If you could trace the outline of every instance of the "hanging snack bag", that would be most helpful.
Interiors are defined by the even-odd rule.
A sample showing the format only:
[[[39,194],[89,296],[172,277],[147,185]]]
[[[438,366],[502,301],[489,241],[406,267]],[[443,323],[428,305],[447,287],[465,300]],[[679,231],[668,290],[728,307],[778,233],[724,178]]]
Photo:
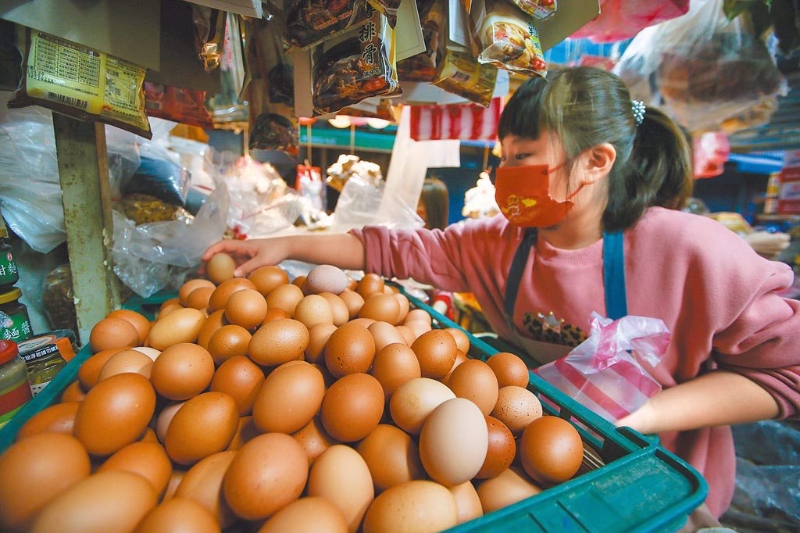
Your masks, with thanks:
[[[392,28],[396,27],[398,12],[401,2],[401,0],[370,0],[371,4],[382,14],[386,17],[389,24]]]
[[[533,25],[531,18],[505,0],[480,0],[473,3],[475,37],[481,50],[477,59],[481,63],[494,65],[499,68],[527,75],[535,75],[546,76],[546,64],[537,31]]]
[[[321,115],[335,112],[369,98],[379,96],[388,97],[402,95],[402,89],[399,84],[395,67],[394,32],[383,15],[373,11],[373,18],[365,24],[336,38],[325,41],[315,49],[313,56],[312,81],[312,95],[315,115]]]
[[[548,18],[556,12],[557,8],[557,0],[508,0],[519,8],[524,12],[540,20]]]
[[[287,47],[305,49],[314,46],[327,39],[358,26],[370,20],[375,11],[374,7],[365,0],[335,0],[331,1],[317,0],[284,0],[285,23],[283,31],[283,38]]]
[[[225,29],[226,13],[221,10],[195,4],[192,4],[192,13],[195,41],[195,49],[198,57],[201,61],[205,71],[210,73],[220,66],[221,59],[223,52],[223,40]]]
[[[440,36],[445,26],[446,10],[447,6],[443,0],[423,0],[417,2],[421,21],[422,32],[426,47],[425,51],[399,61],[397,65],[398,77],[401,81],[430,82],[434,80],[439,62],[441,61],[442,51],[440,47]]]
[[[479,63],[469,52],[447,49],[436,77],[433,82],[437,86],[446,91],[460,96],[485,107],[490,104],[495,88],[497,77],[497,66]]]
[[[149,139],[152,135],[148,118],[145,112],[145,97],[143,86],[146,69],[108,54],[35,30],[28,29],[26,33],[26,52],[23,81],[7,107],[16,108],[38,105],[81,120],[95,120],[118,127]]]

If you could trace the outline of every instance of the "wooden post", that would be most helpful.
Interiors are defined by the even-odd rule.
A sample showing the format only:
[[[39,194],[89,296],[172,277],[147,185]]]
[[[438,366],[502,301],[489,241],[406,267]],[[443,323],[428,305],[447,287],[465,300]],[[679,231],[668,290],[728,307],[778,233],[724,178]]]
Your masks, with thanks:
[[[119,285],[112,268],[111,251],[113,244],[113,227],[104,124],[81,121],[53,112],[53,119],[69,257],[78,327],[77,335],[81,344],[88,344],[90,331],[98,321],[106,317],[109,312],[119,307]]]

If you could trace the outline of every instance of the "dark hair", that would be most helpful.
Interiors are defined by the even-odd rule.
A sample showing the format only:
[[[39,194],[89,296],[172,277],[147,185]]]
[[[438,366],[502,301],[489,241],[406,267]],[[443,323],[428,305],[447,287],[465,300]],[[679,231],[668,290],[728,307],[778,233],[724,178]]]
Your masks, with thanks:
[[[679,210],[691,194],[693,186],[690,149],[677,124],[659,109],[647,106],[641,125],[637,123],[633,113],[629,91],[620,78],[607,71],[592,67],[572,67],[549,72],[547,79],[538,76],[527,79],[513,94],[504,109],[498,125],[499,139],[511,134],[526,138],[537,139],[543,130],[557,133],[565,149],[568,169],[572,167],[577,156],[585,150],[603,143],[610,143],[616,149],[616,161],[608,177],[608,203],[602,216],[605,231],[623,230],[635,224],[647,207],[655,205]]]
[[[449,207],[449,198],[448,189],[445,183],[441,180],[435,177],[429,177],[424,180],[420,201],[425,206],[426,212],[426,228],[432,229],[436,228],[443,229],[448,225]]]

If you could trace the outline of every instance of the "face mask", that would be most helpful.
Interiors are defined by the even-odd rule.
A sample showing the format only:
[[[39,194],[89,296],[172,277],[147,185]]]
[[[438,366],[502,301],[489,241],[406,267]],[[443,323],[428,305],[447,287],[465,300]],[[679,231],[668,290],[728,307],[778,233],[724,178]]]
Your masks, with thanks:
[[[549,174],[559,169],[561,165],[552,169],[545,165],[530,165],[532,166],[498,167],[495,191],[495,198],[501,211],[511,223],[521,227],[537,227],[544,228],[552,226],[563,220],[574,204],[570,199],[578,193],[579,189],[573,193],[563,202],[556,201],[549,194]]]

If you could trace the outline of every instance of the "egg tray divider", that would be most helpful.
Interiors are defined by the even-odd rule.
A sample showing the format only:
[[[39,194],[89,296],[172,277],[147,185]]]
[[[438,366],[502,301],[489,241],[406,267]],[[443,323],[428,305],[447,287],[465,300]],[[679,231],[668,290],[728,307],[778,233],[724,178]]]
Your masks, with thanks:
[[[534,496],[447,530],[447,533],[485,532],[504,533],[510,531],[541,532],[632,532],[677,531],[684,525],[689,514],[703,503],[708,493],[707,482],[692,466],[659,444],[657,437],[643,435],[627,427],[618,428],[530,371],[528,388],[541,400],[544,414],[558,416],[571,422],[580,434],[584,444],[584,458],[578,473],[571,480],[549,488]],[[469,357],[484,360],[501,350],[462,328],[456,323],[404,290],[402,285],[386,281],[407,296],[412,307],[424,309],[431,315],[434,327],[445,328],[453,327],[465,332],[470,342]],[[518,354],[531,366],[531,361],[522,354]],[[511,347],[503,346],[503,351],[514,351]]]
[[[683,526],[689,514],[705,501],[708,488],[702,476],[687,463],[661,446],[656,439],[644,436],[629,428],[618,428],[569,397],[531,372],[528,388],[538,396],[546,414],[561,417],[571,422],[579,432],[584,442],[584,459],[580,470],[573,479],[545,490],[539,494],[449,529],[446,533],[489,532],[504,533],[515,529],[528,532],[563,531],[612,533],[625,532],[677,531]],[[87,343],[39,394],[26,404],[0,431],[0,454],[12,444],[21,426],[36,413],[58,402],[62,393],[76,378],[79,366],[93,354]],[[461,327],[420,300],[404,291],[402,287],[392,283],[408,298],[411,305],[425,310],[431,315],[434,327],[445,328],[454,327],[464,331]],[[499,350],[465,330],[470,343],[469,357],[485,360]],[[149,315],[144,305],[156,309],[161,302],[175,295],[162,293],[149,298],[129,300],[123,307]]]

